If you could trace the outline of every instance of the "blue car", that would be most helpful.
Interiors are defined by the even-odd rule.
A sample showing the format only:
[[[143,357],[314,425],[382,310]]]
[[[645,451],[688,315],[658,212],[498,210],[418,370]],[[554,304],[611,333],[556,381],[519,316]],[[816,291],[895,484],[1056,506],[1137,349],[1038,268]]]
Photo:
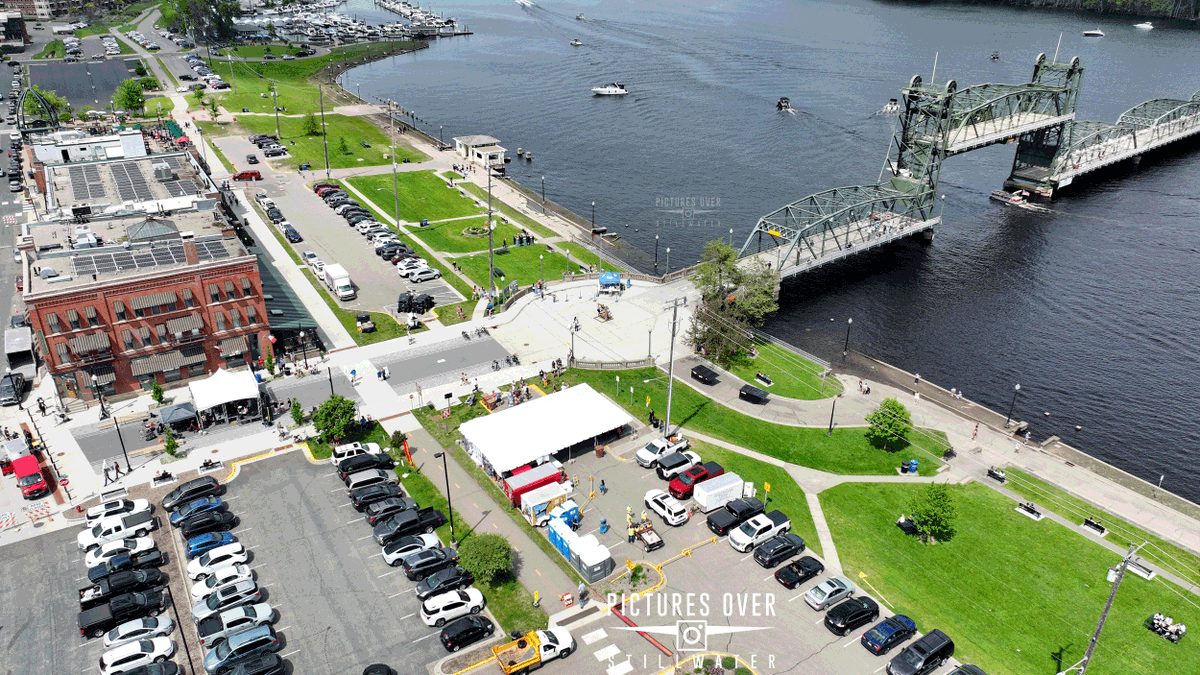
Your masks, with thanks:
[[[192,516],[211,511],[223,509],[225,506],[220,498],[215,496],[209,496],[207,497],[195,499],[182,506],[169,516],[171,525],[178,527],[183,521]]]
[[[237,542],[237,538],[229,532],[212,532],[199,535],[189,540],[186,547],[186,555],[188,559],[194,558],[214,548],[228,544]]]
[[[891,649],[914,635],[916,631],[915,621],[904,615],[898,614],[890,618],[886,619],[864,633],[860,641],[863,646],[874,655],[880,655],[888,653]]]

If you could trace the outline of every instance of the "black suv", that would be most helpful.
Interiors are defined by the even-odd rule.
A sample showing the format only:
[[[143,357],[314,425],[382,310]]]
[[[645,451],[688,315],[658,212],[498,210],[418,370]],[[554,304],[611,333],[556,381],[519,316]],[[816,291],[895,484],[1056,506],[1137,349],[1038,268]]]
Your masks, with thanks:
[[[474,581],[473,574],[461,567],[451,567],[439,571],[420,581],[416,588],[417,599],[422,602],[434,595],[470,586]]]
[[[495,626],[489,619],[476,615],[471,615],[454,621],[446,626],[440,634],[440,640],[445,649],[450,652],[457,652],[463,647],[491,635],[495,630]]]
[[[879,606],[871,599],[867,597],[851,597],[830,609],[826,614],[824,621],[825,627],[836,635],[843,636],[860,627],[877,620],[879,616]]]
[[[934,671],[954,654],[954,644],[948,636],[938,629],[934,629],[902,651],[887,664],[886,669],[888,675],[926,675]]]
[[[215,495],[220,492],[221,486],[214,477],[208,476],[195,479],[183,484],[170,492],[162,499],[162,505],[165,510],[172,511],[194,499]]]
[[[384,470],[390,470],[395,466],[395,462],[389,455],[382,453],[366,453],[343,460],[338,465],[339,477],[344,480],[348,475],[362,471],[378,468]]]
[[[227,511],[211,511],[198,514],[187,519],[180,525],[180,531],[184,539],[190,539],[197,535],[212,532],[227,531],[235,525],[236,517]]]
[[[753,557],[758,564],[767,569],[772,568],[791,557],[805,550],[805,544],[802,538],[795,534],[789,532],[777,536],[765,542],[756,549]]]
[[[384,483],[365,487],[354,491],[351,495],[351,500],[354,507],[357,511],[362,512],[372,503],[385,499],[393,497],[399,497],[403,496],[403,491],[399,486],[393,483]]]
[[[383,520],[397,513],[418,508],[417,502],[411,498],[396,496],[373,502],[364,509],[365,520],[372,527]]]
[[[415,553],[403,559],[402,565],[408,580],[419,581],[424,579],[432,574],[457,563],[458,557],[454,549],[444,547],[439,549],[431,549]]]

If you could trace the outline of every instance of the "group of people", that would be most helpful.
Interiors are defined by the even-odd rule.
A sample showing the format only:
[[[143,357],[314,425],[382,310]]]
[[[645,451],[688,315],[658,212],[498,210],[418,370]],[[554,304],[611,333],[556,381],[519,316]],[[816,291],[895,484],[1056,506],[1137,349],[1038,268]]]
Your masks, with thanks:
[[[102,469],[104,476],[104,485],[106,486],[122,476],[126,474],[122,472],[118,461],[114,460],[112,466],[110,466],[108,460],[105,460],[102,465]]]
[[[468,165],[459,165],[455,164],[452,167],[455,172],[460,174],[465,177],[475,170],[475,167]]]
[[[1186,632],[1186,626],[1182,623],[1175,623],[1172,617],[1166,616],[1160,613],[1155,613],[1152,619],[1152,626],[1156,633],[1173,642],[1178,642]]]
[[[598,317],[606,321],[612,318],[610,310],[607,305],[602,304],[598,303],[597,311]]]

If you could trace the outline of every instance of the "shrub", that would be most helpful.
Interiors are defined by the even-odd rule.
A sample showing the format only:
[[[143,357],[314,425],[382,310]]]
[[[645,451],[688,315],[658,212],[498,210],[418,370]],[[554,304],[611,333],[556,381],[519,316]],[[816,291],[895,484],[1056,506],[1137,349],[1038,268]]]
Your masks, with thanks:
[[[736,661],[734,657],[730,656],[722,656],[722,666],[726,669],[733,669],[736,665]]]
[[[151,394],[153,400],[157,403],[161,404],[164,399],[164,393],[163,389],[159,383],[155,382],[152,387]]]
[[[512,547],[508,540],[500,535],[491,533],[471,536],[458,549],[461,565],[473,574],[477,580],[488,585],[496,578],[510,573],[513,565]]]

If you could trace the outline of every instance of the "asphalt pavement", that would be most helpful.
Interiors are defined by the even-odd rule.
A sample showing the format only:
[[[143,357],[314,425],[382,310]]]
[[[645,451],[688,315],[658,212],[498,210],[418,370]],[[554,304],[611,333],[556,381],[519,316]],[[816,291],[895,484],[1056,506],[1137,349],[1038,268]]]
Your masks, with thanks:
[[[388,367],[391,374],[388,383],[396,393],[402,397],[414,391],[417,385],[426,388],[459,382],[463,372],[472,380],[484,374],[492,372],[492,361],[497,360],[503,363],[509,352],[490,336],[476,337],[471,333],[471,340],[443,342],[371,361],[378,368]]]

